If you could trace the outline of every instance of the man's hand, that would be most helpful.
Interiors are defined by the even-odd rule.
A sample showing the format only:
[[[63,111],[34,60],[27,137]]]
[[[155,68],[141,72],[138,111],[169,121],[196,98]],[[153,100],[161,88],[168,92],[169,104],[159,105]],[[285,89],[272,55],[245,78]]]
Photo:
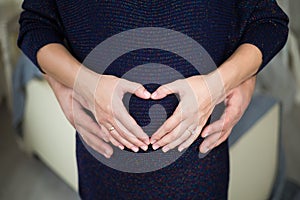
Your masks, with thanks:
[[[79,71],[74,86],[73,98],[77,100],[89,110],[92,112],[98,124],[109,130],[110,142],[121,149],[124,149],[125,146],[135,152],[138,152],[140,148],[146,151],[150,142],[149,141],[149,137],[137,123],[131,115],[128,112],[125,107],[122,100],[125,94],[128,93],[135,94],[138,98],[149,99],[151,95],[140,83],[130,81],[110,75],[102,75],[82,66]]]
[[[226,97],[225,102],[226,107],[224,112],[220,119],[209,125],[204,129],[201,135],[205,139],[200,146],[199,149],[202,153],[206,153],[207,151],[211,150],[226,140],[229,136],[234,126],[236,125],[243,115],[249,104],[254,91],[256,81],[256,77],[252,77],[246,81],[236,88],[232,89]]]
[[[239,86],[233,89],[225,96],[222,89],[222,81],[219,76],[200,75],[181,80],[178,80],[160,87],[151,96],[152,99],[161,99],[170,94],[177,93],[180,98],[179,104],[172,116],[154,133],[150,140],[153,145],[153,150],[163,146],[162,150],[165,152],[178,146],[178,150],[181,151],[189,147],[197,138],[202,133],[202,137],[206,137],[199,149],[202,153],[206,153],[213,148],[226,140],[234,126],[239,120],[248,106],[252,96],[255,84],[255,77],[252,78],[244,82]],[[211,114],[215,106],[224,100],[225,100],[226,108],[220,120],[213,123],[202,130],[207,120]]]
[[[63,112],[68,120],[72,125],[81,135],[84,141],[91,147],[96,151],[103,155],[107,158],[110,158],[113,153],[112,147],[105,142],[109,142],[110,138],[108,130],[105,129],[105,127],[99,126],[84,110],[81,104],[76,100],[72,97],[73,90],[67,87],[66,87],[49,76],[45,75],[45,79],[47,80],[53,91],[60,105]]]
[[[166,152],[178,146],[178,150],[181,151],[187,148],[197,139],[213,110],[216,105],[225,99],[225,94],[222,80],[218,73],[212,73],[207,75],[198,75],[179,80],[160,86],[151,96],[152,99],[161,99],[170,94],[178,94],[180,98],[180,101],[175,111],[152,136],[150,141],[153,145],[151,147],[155,150],[162,146],[162,152]]]

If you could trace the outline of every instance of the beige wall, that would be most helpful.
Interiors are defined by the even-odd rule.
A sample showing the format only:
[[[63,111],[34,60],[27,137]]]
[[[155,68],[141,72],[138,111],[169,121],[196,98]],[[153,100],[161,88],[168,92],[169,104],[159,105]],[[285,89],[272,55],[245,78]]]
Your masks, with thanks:
[[[300,1],[298,0],[289,0],[290,2],[290,19],[291,17],[290,23],[292,30],[296,33],[299,40],[300,40],[300,11],[299,13],[300,9]]]
[[[22,2],[24,0],[0,0],[0,5],[1,3],[12,2]]]

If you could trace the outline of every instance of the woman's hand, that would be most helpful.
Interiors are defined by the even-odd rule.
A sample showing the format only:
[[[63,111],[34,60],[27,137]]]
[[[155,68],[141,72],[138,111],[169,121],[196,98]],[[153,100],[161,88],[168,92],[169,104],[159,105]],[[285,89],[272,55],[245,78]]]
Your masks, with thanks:
[[[87,107],[94,115],[99,125],[105,127],[109,132],[110,137],[109,138],[110,142],[121,149],[124,149],[124,146],[136,152],[141,148],[147,150],[149,143],[149,137],[129,114],[126,109],[122,101],[123,97],[126,93],[130,93],[144,99],[149,99],[151,95],[141,84],[129,81],[124,79],[109,75],[100,75],[86,68],[82,67],[79,72],[74,87],[74,98]]]
[[[178,106],[171,117],[168,118],[164,123],[152,136],[150,141],[154,150],[158,149],[160,147],[164,147],[161,149],[165,152],[178,146],[178,150],[181,151],[186,148],[189,147],[200,134],[203,128],[216,105],[225,99],[223,83],[218,73],[212,73],[207,75],[199,75],[180,80],[178,80],[168,84],[160,86],[151,96],[152,99],[161,99],[170,94],[175,93],[179,95],[180,101]]]
[[[154,150],[162,146],[164,152],[179,146],[178,150],[181,151],[191,145],[197,138],[216,104],[220,102],[222,98],[222,81],[218,78],[194,76],[187,79],[176,81],[158,88],[156,95],[152,94],[152,98],[157,99],[164,98],[167,94],[178,93],[181,100],[173,115],[165,122],[151,138]],[[242,116],[249,104],[254,90],[256,77],[252,77],[236,88],[232,89],[226,96],[225,102],[226,108],[223,114],[219,120],[207,126],[202,133],[202,137],[206,137],[199,149],[202,153],[206,153],[226,140],[231,132],[232,129]],[[216,88],[220,85],[219,89]],[[187,82],[189,86],[186,85]]]
[[[242,117],[250,102],[254,91],[256,81],[256,77],[252,77],[243,83],[239,86],[231,90],[226,97],[225,102],[226,107],[223,114],[220,119],[207,126],[203,131],[201,135],[205,139],[200,146],[199,149],[202,153],[206,153],[207,151],[211,150],[226,140],[229,136],[233,128]]]
[[[150,98],[150,93],[146,91],[144,87],[139,84],[128,81],[112,76],[100,75],[86,68],[70,54],[70,53],[63,45],[55,43],[44,45],[37,53],[37,59],[39,64],[44,72],[59,82],[68,87],[73,89],[73,98],[93,113],[99,125],[104,127],[109,130],[110,140],[112,143],[122,149],[126,146],[136,152],[140,147],[144,150],[148,149],[149,137],[138,125],[125,109],[122,101],[123,95],[127,92],[134,94],[141,98],[147,99]]]
[[[47,80],[53,91],[58,101],[63,112],[67,119],[75,129],[77,129],[80,133],[84,141],[96,151],[103,155],[107,158],[110,158],[113,153],[112,147],[105,142],[109,142],[109,133],[104,126],[100,126],[84,111],[82,106],[72,97],[73,91],[72,89],[65,86],[58,82],[54,79],[47,75],[44,75],[45,79]]]

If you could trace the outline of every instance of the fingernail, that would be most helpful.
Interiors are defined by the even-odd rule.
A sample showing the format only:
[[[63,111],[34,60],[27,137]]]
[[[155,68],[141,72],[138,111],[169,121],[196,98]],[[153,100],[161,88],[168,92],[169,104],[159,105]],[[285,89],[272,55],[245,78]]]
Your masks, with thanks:
[[[202,134],[203,139],[204,138],[208,136],[208,135],[207,131],[206,133]]]
[[[208,147],[204,147],[203,151],[201,152],[204,154],[206,154],[209,150],[209,148]]]
[[[108,143],[109,141],[110,140],[106,137],[102,138],[104,139],[104,141]]]
[[[157,96],[157,92],[153,92],[155,93],[152,93],[151,97],[154,98]]]
[[[105,152],[104,155],[106,158],[110,158],[112,154],[109,152]]]
[[[109,159],[110,157],[110,155],[106,154],[104,154],[105,157]]]
[[[162,148],[162,151],[165,153],[170,150],[167,146],[166,146]]]
[[[124,146],[120,145],[118,147],[122,150],[124,150]]]
[[[178,150],[180,152],[182,152],[184,148],[183,147],[179,147]]]
[[[151,140],[150,143],[153,144],[157,141],[155,140]]]
[[[151,94],[146,90],[144,90],[144,94],[146,98],[150,98],[151,96]]]
[[[134,152],[138,152],[139,150],[139,148],[135,146],[130,149],[134,151]]]
[[[152,146],[153,150],[157,150],[160,146],[157,144],[153,144]]]
[[[147,151],[148,147],[149,146],[144,145],[140,147],[145,151]]]

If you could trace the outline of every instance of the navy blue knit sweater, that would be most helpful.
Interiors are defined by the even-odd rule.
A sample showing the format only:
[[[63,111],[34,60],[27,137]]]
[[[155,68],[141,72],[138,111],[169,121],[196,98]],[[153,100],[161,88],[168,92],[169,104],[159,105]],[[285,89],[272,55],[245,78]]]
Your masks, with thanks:
[[[59,43],[63,44],[65,39],[73,54],[81,62],[93,48],[102,41],[111,36],[122,31],[139,27],[143,27],[152,26],[169,28],[186,34],[200,43],[209,53],[215,61],[217,65],[221,64],[238,46],[244,43],[251,43],[258,47],[263,53],[263,62],[262,67],[266,65],[270,60],[284,45],[288,34],[288,18],[278,6],[275,0],[215,0],[183,1],[172,0],[149,1],[145,0],[139,1],[130,1],[132,0],[118,1],[76,0],[72,1],[58,0],[45,0],[41,1],[25,0],[22,8],[26,11],[22,13],[20,20],[21,25],[18,45],[33,62],[37,65],[36,55],[37,51],[43,46],[50,43]]]
[[[194,1],[176,0],[144,0],[134,1],[130,0],[114,1],[82,0],[24,0],[23,6],[24,11],[21,15],[20,22],[21,26],[18,44],[28,57],[37,65],[36,53],[39,49],[48,43],[59,43],[67,46],[74,57],[82,62],[93,48],[109,37],[126,30],[142,27],[161,27],[171,29],[185,34],[194,39],[204,47],[213,59],[217,66],[221,64],[233,53],[238,46],[244,43],[254,44],[262,51],[263,61],[261,68],[265,66],[276,53],[282,48],[286,41],[288,32],[288,18],[278,6],[275,0],[200,0]],[[202,138],[197,139],[177,161],[162,169],[154,172],[136,174],[120,172],[105,166],[92,157],[82,144],[81,140],[77,136],[77,158],[79,178],[79,189],[82,199],[203,199],[227,199],[229,172],[228,145],[224,143],[214,149],[203,159],[198,159],[198,148]],[[167,52],[158,52],[154,50],[143,49],[120,57],[113,65],[113,72],[117,73],[126,66],[137,66],[148,62],[161,63],[181,69],[187,69],[188,63],[181,58],[171,55]],[[134,109],[131,114],[140,125],[144,125],[144,115],[138,117]],[[139,102],[140,108],[148,106],[146,102]],[[171,102],[171,114],[176,105]]]

